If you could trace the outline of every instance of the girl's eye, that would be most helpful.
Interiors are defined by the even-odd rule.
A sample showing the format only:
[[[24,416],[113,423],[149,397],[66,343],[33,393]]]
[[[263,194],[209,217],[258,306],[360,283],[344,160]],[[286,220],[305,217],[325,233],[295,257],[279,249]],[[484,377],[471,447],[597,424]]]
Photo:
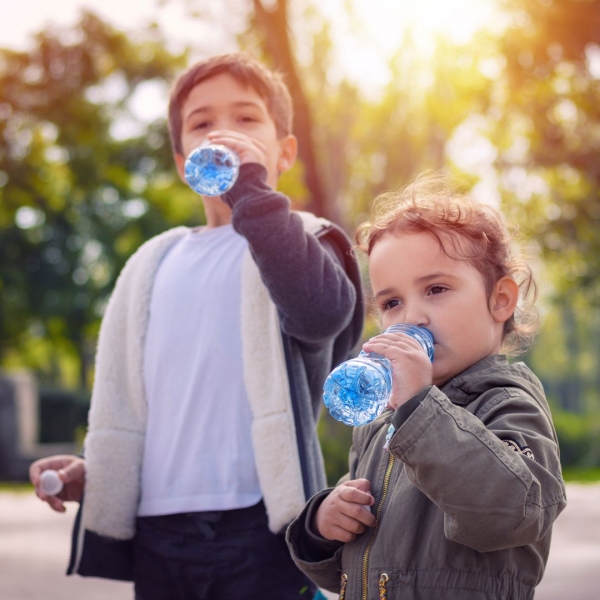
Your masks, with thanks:
[[[210,122],[206,121],[202,121],[194,125],[193,127],[194,131],[196,129],[204,129],[210,127]]]
[[[394,308],[400,305],[400,301],[397,299],[391,299],[386,301],[385,301],[382,306],[382,310],[386,311]]]
[[[444,292],[447,291],[447,288],[443,286],[439,285],[434,285],[429,288],[429,294],[436,295]]]
[[[252,116],[247,115],[239,118],[240,121],[244,123],[248,123],[255,122],[258,120],[256,118]]]

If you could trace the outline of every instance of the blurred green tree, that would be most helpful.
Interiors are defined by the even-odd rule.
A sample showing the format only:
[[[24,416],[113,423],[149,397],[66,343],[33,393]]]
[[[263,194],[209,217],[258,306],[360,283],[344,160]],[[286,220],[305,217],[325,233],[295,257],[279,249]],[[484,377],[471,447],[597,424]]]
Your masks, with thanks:
[[[299,155],[305,191],[300,200],[307,209],[337,221],[351,230],[363,218],[369,203],[380,192],[403,185],[425,170],[435,170],[449,165],[444,149],[455,128],[475,111],[484,111],[489,102],[490,78],[485,76],[480,65],[496,47],[485,34],[478,39],[479,52],[473,55],[473,47],[453,45],[441,36],[434,57],[425,57],[409,33],[399,33],[397,50],[388,62],[389,83],[379,95],[351,80],[341,73],[333,58],[334,42],[331,36],[331,23],[311,0],[249,0],[245,3],[229,2],[230,11],[246,14],[246,27],[237,35],[240,47],[251,50],[269,64],[283,73],[290,88],[295,108],[294,130],[299,139]],[[196,18],[207,19],[209,2],[204,0],[189,0]],[[360,30],[360,21],[354,12],[352,2],[343,5],[355,28]]]
[[[552,263],[558,295],[570,294],[574,288],[585,291],[588,300],[596,305],[600,304],[600,240],[597,234],[600,223],[600,135],[600,7],[600,0],[503,0],[514,16],[502,40],[501,49],[506,62],[502,111],[496,132],[501,150],[498,163],[513,194],[522,200],[523,211],[519,219],[540,242],[545,258]]]
[[[184,64],[186,57],[169,54],[157,29],[149,31],[139,43],[85,12],[76,28],[37,34],[35,47],[28,52],[0,51],[0,231],[0,362],[23,364],[36,368],[43,382],[87,389],[91,382],[91,370],[98,325],[107,297],[124,262],[143,240],[166,228],[169,220],[191,218],[193,202],[183,198],[186,189],[178,185],[172,164],[164,114],[149,120],[139,116],[147,101],[166,96],[165,89],[174,72]]]
[[[567,410],[581,412],[598,411],[600,375],[598,367],[598,343],[600,296],[600,142],[600,3],[596,0],[503,0],[502,4],[511,16],[510,24],[500,42],[500,50],[504,60],[504,76],[498,84],[497,97],[503,98],[496,108],[492,137],[498,150],[497,164],[506,207],[525,235],[536,242],[544,265],[544,278],[551,284],[544,295],[550,303],[546,326],[530,358],[543,379],[555,404]]]
[[[483,172],[463,167],[458,155],[469,153],[484,163],[505,210],[542,258],[546,324],[532,353],[525,358],[540,374],[555,406],[589,415],[598,411],[599,368],[600,238],[600,169],[597,158],[600,141],[600,0],[498,0],[508,16],[502,33],[479,32],[469,43],[457,44],[439,36],[434,53],[426,55],[409,33],[399,31],[397,51],[388,60],[389,83],[376,93],[343,74],[334,58],[333,24],[312,0],[222,0],[227,5],[211,25],[285,74],[296,108],[295,130],[300,142],[300,161],[281,181],[281,189],[300,206],[339,222],[350,231],[367,217],[369,203],[380,192],[401,187],[423,171],[443,168],[458,172],[470,187],[478,184]],[[95,340],[103,307],[124,262],[141,242],[173,224],[202,222],[201,202],[178,181],[172,164],[165,123],[167,84],[196,51],[205,56],[212,51],[205,45],[172,55],[157,26],[128,37],[86,12],[77,28],[39,33],[35,48],[28,52],[0,51],[0,297],[0,364],[31,365],[50,383],[89,388]],[[326,419],[321,425],[331,484],[341,475],[349,442],[348,428]],[[568,413],[562,421],[564,439],[597,438],[597,418],[576,426]],[[192,18],[208,21],[214,4],[203,0],[185,0]],[[600,447],[586,441],[587,462],[597,464]],[[161,113],[143,115],[155,96],[165,103]],[[460,138],[465,131],[486,139],[487,146],[471,146],[471,138]],[[367,334],[378,329],[374,319],[367,324]],[[343,4],[352,19],[352,1]]]

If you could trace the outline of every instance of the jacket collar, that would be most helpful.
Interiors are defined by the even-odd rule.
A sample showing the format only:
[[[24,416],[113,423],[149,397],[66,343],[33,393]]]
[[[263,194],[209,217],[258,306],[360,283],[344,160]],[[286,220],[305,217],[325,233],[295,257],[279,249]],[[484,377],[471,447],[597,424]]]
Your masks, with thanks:
[[[509,364],[506,355],[492,355],[481,360],[457,375],[442,387],[442,391],[451,399],[454,404],[461,406],[465,406],[482,394],[482,382],[488,387],[490,380],[496,379],[499,374],[506,371]],[[506,383],[508,383],[508,377]]]

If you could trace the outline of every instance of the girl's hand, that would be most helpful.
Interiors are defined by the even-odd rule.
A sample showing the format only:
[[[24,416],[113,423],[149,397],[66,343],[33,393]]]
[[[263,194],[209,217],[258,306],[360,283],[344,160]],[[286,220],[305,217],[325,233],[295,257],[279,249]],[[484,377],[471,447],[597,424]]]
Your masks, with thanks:
[[[261,164],[267,168],[267,150],[265,144],[240,132],[228,130],[217,130],[208,133],[206,140],[211,143],[224,145],[234,151],[239,156],[241,164],[250,163],[257,163]]]
[[[433,368],[431,361],[418,342],[410,336],[400,332],[381,334],[371,339],[363,345],[363,351],[368,352],[375,352],[385,357],[390,361],[392,368],[392,393],[389,401],[388,408],[396,409],[418,393],[424,388],[432,384]]]
[[[363,533],[367,527],[375,526],[376,520],[369,507],[374,504],[374,499],[371,493],[369,480],[363,479],[358,479],[345,482],[336,487],[327,497],[320,506],[315,517],[315,525],[320,535],[326,539],[344,542],[349,542],[355,539],[357,535]]]
[[[85,482],[85,460],[79,457],[68,455],[59,455],[40,459],[30,465],[29,473],[30,479],[34,486],[38,497],[43,501],[47,502],[52,509],[58,512],[65,512],[64,501],[81,501]],[[50,469],[58,471],[59,478],[63,481],[63,489],[56,496],[49,496],[43,493],[40,488],[40,477],[43,471]]]

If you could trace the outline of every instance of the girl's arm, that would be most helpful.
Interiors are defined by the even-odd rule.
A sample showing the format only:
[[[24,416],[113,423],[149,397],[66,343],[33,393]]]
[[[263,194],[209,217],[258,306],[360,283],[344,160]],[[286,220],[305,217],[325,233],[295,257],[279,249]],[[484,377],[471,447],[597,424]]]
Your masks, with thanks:
[[[454,405],[435,385],[402,423],[394,416],[397,429],[390,442],[390,452],[403,461],[409,477],[444,513],[444,528],[446,538],[483,552],[531,544],[545,536],[566,503],[555,433],[547,412],[521,388],[495,388],[486,392],[477,416],[469,411],[474,409]]]
[[[320,587],[333,592],[339,592],[341,572],[343,543],[335,541],[326,540],[314,532],[311,526],[318,508],[333,490],[328,489],[320,492],[310,499],[301,513],[289,526],[286,533],[286,539],[291,556],[298,568]]]
[[[317,511],[335,489],[329,488],[318,493],[310,499],[301,513],[290,525],[286,533],[286,538],[291,555],[297,566],[321,588],[334,592],[339,593],[342,561],[342,550],[345,543],[324,539],[315,528]],[[354,441],[349,453],[349,472],[338,481],[337,487],[347,484],[351,481],[356,479],[356,471],[359,461],[358,447],[364,447],[364,434],[368,428],[355,428],[353,433]]]

